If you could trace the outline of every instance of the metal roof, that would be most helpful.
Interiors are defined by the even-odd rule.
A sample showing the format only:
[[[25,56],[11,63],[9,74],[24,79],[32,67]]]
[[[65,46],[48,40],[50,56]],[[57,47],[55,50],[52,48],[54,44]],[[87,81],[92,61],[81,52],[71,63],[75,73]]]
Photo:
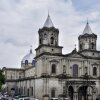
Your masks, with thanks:
[[[88,21],[83,32],[83,34],[87,34],[85,33],[89,34],[92,34],[92,31],[90,27]]]
[[[51,19],[49,13],[48,16],[44,24],[44,27],[49,27],[47,28],[53,27],[54,27],[54,26]]]

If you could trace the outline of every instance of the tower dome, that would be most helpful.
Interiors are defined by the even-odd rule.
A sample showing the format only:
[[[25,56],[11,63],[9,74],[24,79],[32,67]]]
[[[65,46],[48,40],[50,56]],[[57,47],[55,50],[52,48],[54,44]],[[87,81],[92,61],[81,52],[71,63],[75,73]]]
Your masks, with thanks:
[[[32,49],[30,49],[30,52],[26,55],[24,56],[21,62],[21,67],[25,67],[24,68],[28,67],[35,66],[35,62],[34,55],[32,52]]]

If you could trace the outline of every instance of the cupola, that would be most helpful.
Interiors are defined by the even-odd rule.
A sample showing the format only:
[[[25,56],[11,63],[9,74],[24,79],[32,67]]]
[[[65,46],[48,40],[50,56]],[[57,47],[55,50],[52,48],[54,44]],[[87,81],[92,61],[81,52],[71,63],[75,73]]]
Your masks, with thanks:
[[[24,56],[21,62],[21,67],[26,68],[31,66],[35,66],[35,63],[34,54],[32,53],[32,49],[30,49],[30,52],[26,55]]]

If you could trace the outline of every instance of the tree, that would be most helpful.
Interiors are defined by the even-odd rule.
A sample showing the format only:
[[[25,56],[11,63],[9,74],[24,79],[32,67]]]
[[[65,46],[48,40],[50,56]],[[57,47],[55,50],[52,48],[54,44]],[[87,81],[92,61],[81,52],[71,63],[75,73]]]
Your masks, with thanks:
[[[5,78],[3,74],[3,72],[0,68],[0,92],[1,90],[2,85],[5,83]]]

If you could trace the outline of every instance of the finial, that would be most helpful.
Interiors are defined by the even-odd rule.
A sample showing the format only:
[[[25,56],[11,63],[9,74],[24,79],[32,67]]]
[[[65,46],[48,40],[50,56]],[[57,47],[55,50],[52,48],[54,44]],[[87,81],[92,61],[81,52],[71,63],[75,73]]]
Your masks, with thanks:
[[[32,44],[30,47],[30,53],[32,53]]]
[[[48,11],[48,17],[50,17],[49,12],[49,8]]]
[[[89,24],[88,20],[88,16],[87,19],[87,24]]]
[[[54,27],[54,26],[51,19],[49,13],[49,9],[48,11],[48,15],[46,20],[44,24],[44,27],[51,28],[49,27]]]

